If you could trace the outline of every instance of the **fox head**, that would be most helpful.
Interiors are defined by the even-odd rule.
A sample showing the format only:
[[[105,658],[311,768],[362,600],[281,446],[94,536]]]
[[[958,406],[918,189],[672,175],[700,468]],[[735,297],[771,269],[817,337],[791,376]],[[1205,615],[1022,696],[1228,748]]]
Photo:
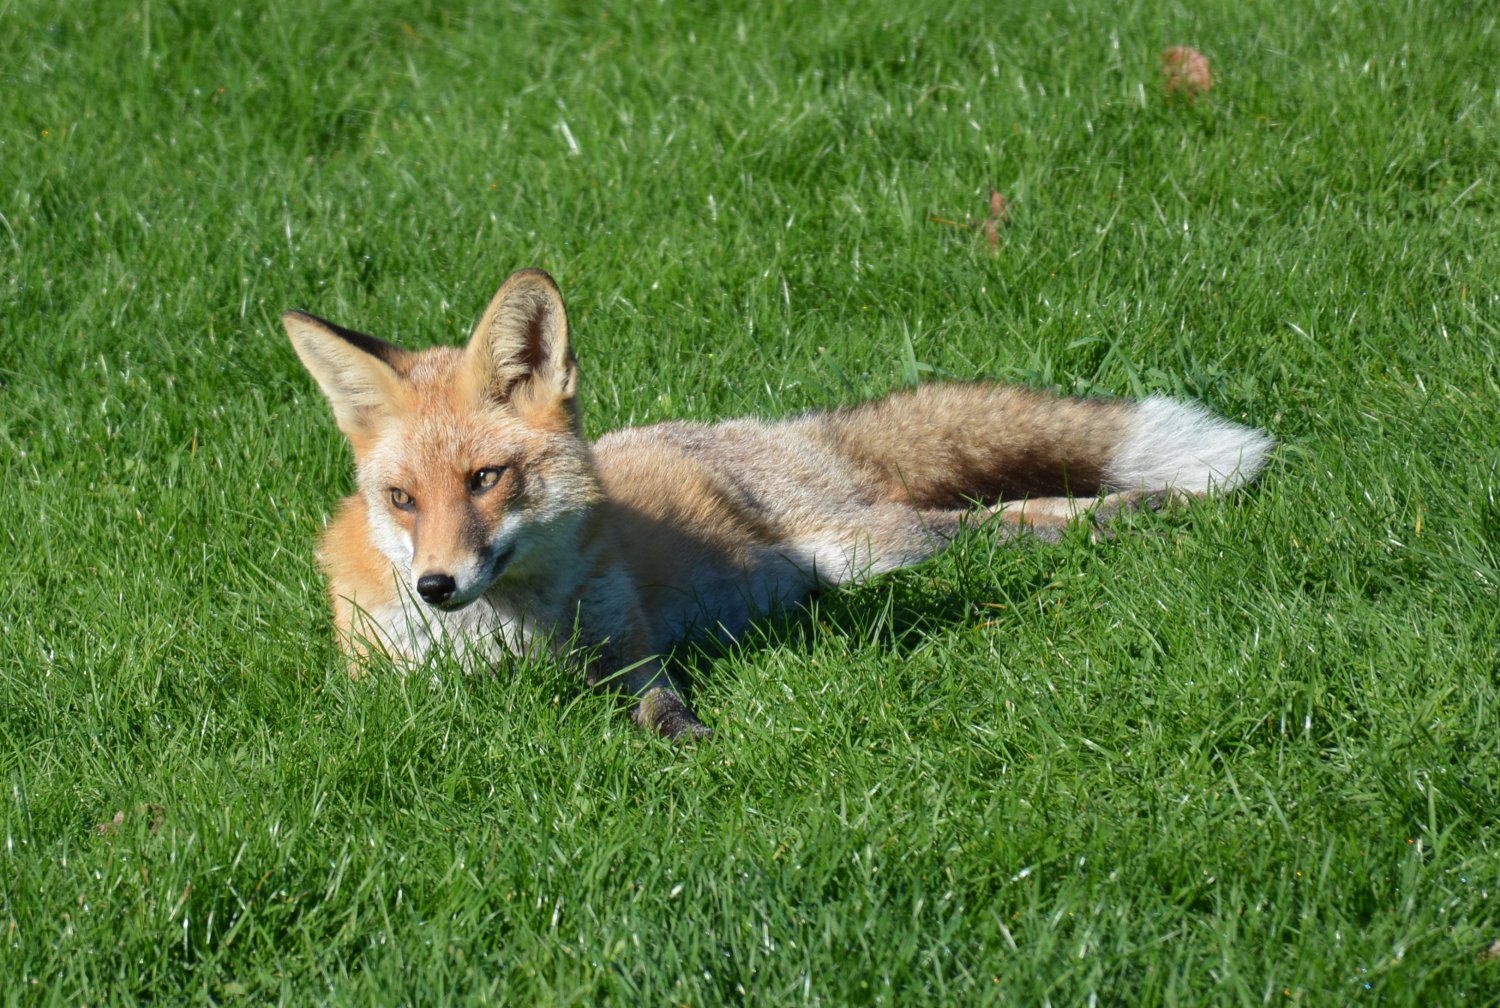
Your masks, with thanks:
[[[470,604],[497,582],[551,571],[602,496],[580,428],[577,402],[578,368],[570,347],[566,311],[558,289],[548,274],[535,269],[516,272],[501,286],[464,346],[412,352],[295,310],[281,316],[295,350],[331,404],[336,421],[354,449],[358,485],[374,545],[384,553],[412,591],[431,606],[452,611]]]

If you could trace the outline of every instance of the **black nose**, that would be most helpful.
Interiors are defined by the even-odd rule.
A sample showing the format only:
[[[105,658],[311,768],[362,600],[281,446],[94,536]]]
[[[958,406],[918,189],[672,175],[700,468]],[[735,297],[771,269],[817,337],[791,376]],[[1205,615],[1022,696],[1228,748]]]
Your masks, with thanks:
[[[456,588],[456,583],[452,577],[443,573],[429,573],[420,577],[417,582],[417,589],[423,600],[430,604],[439,604],[448,600],[453,595]]]

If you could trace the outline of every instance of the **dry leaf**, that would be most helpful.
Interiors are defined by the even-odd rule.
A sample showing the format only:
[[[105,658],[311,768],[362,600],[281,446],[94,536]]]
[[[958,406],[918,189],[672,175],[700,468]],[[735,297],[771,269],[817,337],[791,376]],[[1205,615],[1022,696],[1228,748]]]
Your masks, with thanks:
[[[165,807],[156,803],[143,803],[133,810],[133,815],[149,817],[149,832],[154,835],[158,833],[164,823],[165,815]],[[96,825],[95,829],[98,835],[104,836],[115,832],[123,826],[128,814],[122,809],[116,813],[111,819]]]
[[[1168,97],[1182,94],[1190,105],[1194,104],[1198,95],[1209,90],[1213,84],[1213,77],[1209,61],[1203,54],[1194,48],[1185,46],[1174,46],[1163,50],[1160,61],[1160,71]]]
[[[930,222],[965,228],[982,233],[990,245],[992,252],[998,252],[999,244],[999,228],[1010,223],[1010,203],[998,190],[991,189],[988,204],[989,214],[985,220],[970,218],[961,222],[932,215],[928,218]]]

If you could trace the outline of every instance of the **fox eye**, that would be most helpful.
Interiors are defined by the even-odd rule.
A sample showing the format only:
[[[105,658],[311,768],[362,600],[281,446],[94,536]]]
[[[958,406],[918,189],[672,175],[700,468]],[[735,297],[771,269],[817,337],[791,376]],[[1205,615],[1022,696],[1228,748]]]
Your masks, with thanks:
[[[416,505],[414,499],[407,492],[400,488],[392,487],[390,490],[390,498],[393,505],[397,508],[404,511],[410,511],[415,510]]]
[[[504,471],[504,467],[485,467],[476,471],[471,475],[469,483],[471,492],[478,493],[489,489],[498,484]]]

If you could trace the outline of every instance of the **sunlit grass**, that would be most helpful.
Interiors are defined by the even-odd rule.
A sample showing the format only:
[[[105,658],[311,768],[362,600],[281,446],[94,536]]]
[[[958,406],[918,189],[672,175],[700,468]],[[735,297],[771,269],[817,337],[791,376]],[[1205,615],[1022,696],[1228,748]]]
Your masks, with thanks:
[[[0,466],[8,575],[0,589],[1,987],[8,1002],[715,1003],[1494,1003],[1500,801],[1500,472],[1497,15],[1470,4],[1011,5],[484,7],[341,5],[318,11],[113,3],[79,7],[0,6]],[[634,730],[618,708],[542,662],[471,680],[457,674],[348,681],[334,652],[312,541],[350,479],[347,451],[275,319],[293,306],[415,346],[459,340],[505,274],[527,264],[549,269],[569,296],[591,432],[659,419],[781,414],[880,393],[914,378],[990,376],[1091,394],[1182,394],[1272,431],[1283,444],[1261,484],[1226,501],[1143,519],[1113,543],[1016,548],[973,533],[936,562],[817,600],[720,654],[685,655],[714,744],[682,752]],[[1195,44],[1215,63],[1217,86],[1193,107],[1161,97],[1156,54],[1169,44]],[[1011,204],[994,249],[979,228],[993,187]]]

